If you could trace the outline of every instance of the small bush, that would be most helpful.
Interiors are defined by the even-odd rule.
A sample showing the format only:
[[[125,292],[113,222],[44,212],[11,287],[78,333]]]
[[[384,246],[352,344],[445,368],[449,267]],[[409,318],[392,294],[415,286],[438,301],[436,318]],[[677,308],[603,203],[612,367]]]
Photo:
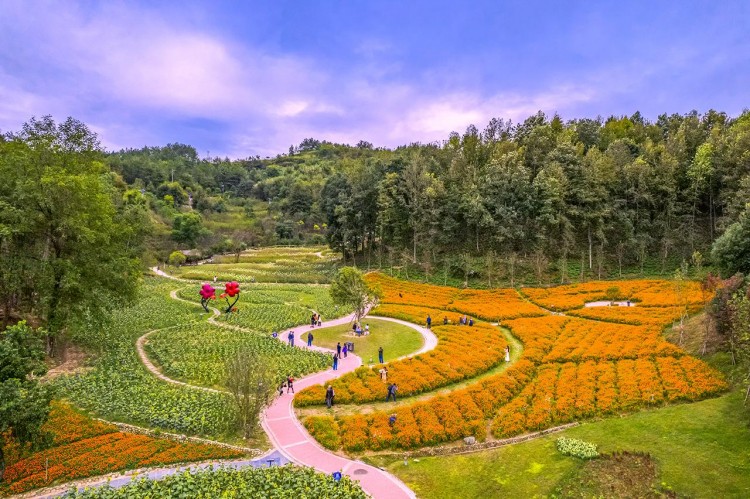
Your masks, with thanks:
[[[556,442],[556,446],[558,451],[565,455],[576,457],[583,459],[592,459],[599,456],[596,445],[592,443],[587,442],[577,439],[561,437]]]

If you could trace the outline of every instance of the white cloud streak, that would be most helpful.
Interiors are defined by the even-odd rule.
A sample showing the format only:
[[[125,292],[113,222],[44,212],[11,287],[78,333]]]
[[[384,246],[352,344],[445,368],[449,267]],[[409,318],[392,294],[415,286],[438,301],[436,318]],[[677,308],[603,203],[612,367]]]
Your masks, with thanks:
[[[355,66],[345,74],[328,74],[314,61],[295,56],[267,53],[194,27],[181,29],[154,14],[107,6],[93,15],[55,3],[30,19],[17,4],[0,5],[0,29],[7,30],[22,43],[31,44],[37,69],[47,64],[55,75],[46,83],[31,85],[0,70],[0,126],[7,130],[20,124],[34,114],[60,113],[73,115],[93,125],[107,147],[157,145],[165,141],[141,121],[145,115],[150,123],[164,119],[175,121],[201,119],[224,124],[229,131],[222,150],[211,153],[233,157],[276,154],[308,137],[351,143],[364,139],[377,145],[394,146],[416,141],[429,142],[447,138],[450,131],[460,131],[472,123],[481,127],[493,116],[520,120],[540,109],[549,112],[565,110],[598,97],[594,91],[584,85],[564,85],[555,89],[533,94],[499,92],[485,96],[467,89],[436,91],[424,85],[394,80]],[[361,50],[377,54],[387,51],[388,46],[369,41]],[[5,61],[14,57],[0,49]],[[200,150],[207,149],[203,144],[193,143]]]

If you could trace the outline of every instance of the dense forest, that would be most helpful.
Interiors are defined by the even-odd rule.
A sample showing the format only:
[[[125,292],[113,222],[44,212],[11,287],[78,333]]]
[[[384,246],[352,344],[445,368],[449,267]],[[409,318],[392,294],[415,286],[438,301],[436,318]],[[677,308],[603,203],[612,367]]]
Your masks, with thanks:
[[[741,216],[750,197],[750,112],[734,118],[713,110],[704,114],[662,115],[653,123],[640,115],[567,121],[539,113],[518,124],[493,118],[483,131],[471,125],[463,134],[453,133],[443,143],[413,144],[389,150],[362,141],[354,147],[308,139],[275,158],[199,159],[193,147],[176,144],[110,153],[105,160],[129,187],[128,199],[145,199],[166,226],[163,242],[155,245],[157,257],[163,261],[176,242],[184,248],[198,247],[202,254],[227,251],[255,244],[300,244],[325,242],[365,266],[405,268],[427,276],[440,273],[468,280],[481,274],[491,284],[493,271],[511,284],[519,273],[536,282],[618,276],[627,273],[669,273],[685,261],[699,267],[711,264],[711,244]]]

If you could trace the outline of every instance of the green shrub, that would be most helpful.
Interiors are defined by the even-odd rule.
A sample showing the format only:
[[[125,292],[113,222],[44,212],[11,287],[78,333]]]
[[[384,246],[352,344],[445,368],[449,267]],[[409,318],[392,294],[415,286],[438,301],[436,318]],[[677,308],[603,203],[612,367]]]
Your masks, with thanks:
[[[565,455],[576,457],[582,459],[592,459],[599,456],[596,445],[588,442],[577,439],[562,437],[557,439],[556,446],[558,451]]]

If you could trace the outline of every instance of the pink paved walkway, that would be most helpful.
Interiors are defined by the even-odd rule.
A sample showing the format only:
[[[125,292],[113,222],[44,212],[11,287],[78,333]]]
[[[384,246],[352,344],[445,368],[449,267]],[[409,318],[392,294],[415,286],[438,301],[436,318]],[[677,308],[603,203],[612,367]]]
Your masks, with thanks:
[[[263,413],[261,421],[262,425],[275,447],[292,462],[311,467],[328,474],[338,470],[359,482],[366,493],[376,499],[416,498],[415,494],[399,479],[385,471],[357,460],[348,459],[337,455],[325,449],[314,440],[297,419],[292,404],[293,394],[284,394],[276,399]],[[339,360],[338,371],[328,369],[295,381],[295,390],[300,390],[309,386],[320,384],[354,370],[362,364],[361,357],[351,354],[347,358]],[[308,348],[300,336],[311,329],[308,325],[289,329],[279,334],[279,340],[287,341],[289,331],[295,331],[295,346]],[[322,327],[327,327],[345,324],[351,321],[352,317],[348,316],[338,319],[324,322]],[[331,350],[313,346],[314,350],[332,352]],[[433,341],[425,336],[425,347]]]

